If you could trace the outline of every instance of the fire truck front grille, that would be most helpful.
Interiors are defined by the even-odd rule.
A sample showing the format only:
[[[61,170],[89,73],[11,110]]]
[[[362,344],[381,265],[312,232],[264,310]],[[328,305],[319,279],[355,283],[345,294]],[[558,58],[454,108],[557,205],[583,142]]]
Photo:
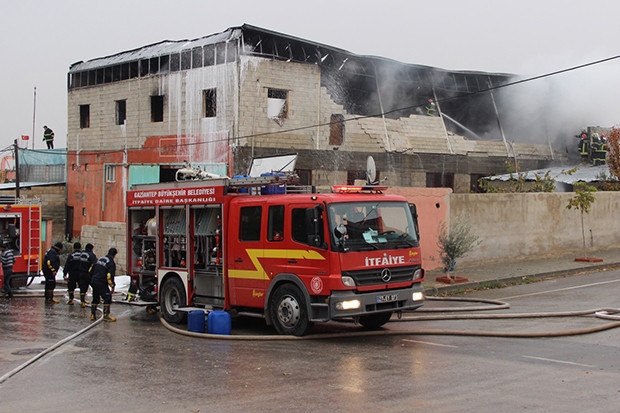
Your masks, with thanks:
[[[418,266],[408,266],[407,267],[383,268],[378,268],[366,270],[352,271],[343,272],[342,276],[348,276],[354,279],[356,285],[363,286],[377,284],[388,284],[414,280],[413,279],[413,275]],[[389,279],[386,283],[385,277],[386,278],[385,270],[389,270]]]

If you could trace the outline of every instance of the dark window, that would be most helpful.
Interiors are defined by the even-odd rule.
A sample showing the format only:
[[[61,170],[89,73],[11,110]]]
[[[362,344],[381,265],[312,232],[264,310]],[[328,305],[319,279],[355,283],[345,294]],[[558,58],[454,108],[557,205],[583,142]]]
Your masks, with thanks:
[[[220,43],[216,45],[216,59],[215,63],[218,64],[224,64],[226,61],[225,57],[226,53],[226,44],[224,43]]]
[[[454,173],[426,173],[426,187],[443,187],[450,188],[454,189]]]
[[[150,59],[149,68],[149,74],[154,75],[158,73],[159,73],[159,58],[157,57],[155,57]]]
[[[291,222],[292,224],[292,239],[297,242],[310,245],[314,245],[314,237],[315,227],[312,218],[314,213],[313,208],[296,208],[292,210]],[[317,226],[318,230],[318,235],[320,239],[324,239],[323,222],[321,218]]]
[[[80,114],[80,128],[82,129],[91,127],[90,126],[90,105],[81,105],[79,106]]]
[[[170,72],[175,72],[179,71],[180,65],[180,55],[177,53],[170,55]]]
[[[344,120],[344,116],[340,114],[332,114],[330,121],[330,128],[329,145],[339,146],[343,144],[345,127]]]
[[[160,95],[151,96],[151,122],[163,122],[164,114],[164,96]]]
[[[312,170],[308,169],[296,169],[295,171],[299,177],[300,179],[299,185],[312,185]]]
[[[242,207],[240,211],[239,230],[239,239],[242,241],[259,241],[260,239],[261,220],[262,208],[261,206],[253,206],[251,207]]]
[[[149,60],[147,59],[143,59],[145,60],[141,60],[139,64],[140,68],[139,67],[140,73],[140,77],[143,77],[148,76],[149,72]]]
[[[368,173],[364,170],[354,170],[350,171],[347,171],[347,185],[353,185],[355,184],[355,180],[362,180],[366,181],[367,180],[366,173]],[[379,172],[377,170],[376,176],[378,177],[379,176]]]
[[[268,212],[268,241],[282,241],[284,234],[284,205],[279,205],[277,206],[270,206]]]
[[[116,104],[115,117],[116,125],[121,125],[125,124],[126,118],[126,100],[119,100],[114,103]]]
[[[181,70],[187,70],[191,68],[191,64],[192,52],[191,50],[185,50],[181,52]]]
[[[204,61],[204,66],[211,66],[215,64],[215,45],[206,45],[203,47]]]
[[[217,113],[217,96],[216,89],[216,88],[203,90],[203,99],[204,113],[204,117],[210,118],[212,117],[216,117]]]
[[[200,48],[196,48],[192,49],[192,68],[198,68],[202,67],[203,63],[203,51],[202,47],[198,47]]]

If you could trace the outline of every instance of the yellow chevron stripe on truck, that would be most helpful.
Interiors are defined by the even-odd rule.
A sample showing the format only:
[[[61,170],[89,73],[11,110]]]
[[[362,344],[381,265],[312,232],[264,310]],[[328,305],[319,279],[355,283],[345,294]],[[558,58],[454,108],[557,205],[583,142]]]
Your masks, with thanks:
[[[264,249],[248,249],[246,251],[254,266],[255,270],[228,270],[228,278],[243,279],[268,280],[269,278],[260,261],[261,258],[276,259],[292,259],[321,260],[325,260],[326,258],[317,252],[309,250]]]

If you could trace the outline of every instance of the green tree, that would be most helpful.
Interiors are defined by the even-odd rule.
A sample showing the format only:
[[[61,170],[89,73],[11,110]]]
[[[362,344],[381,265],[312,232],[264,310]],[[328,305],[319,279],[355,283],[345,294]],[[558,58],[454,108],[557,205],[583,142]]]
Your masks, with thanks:
[[[592,192],[596,192],[596,188],[584,182],[578,182],[574,184],[574,191],[575,195],[569,201],[567,205],[567,209],[576,209],[580,211],[581,215],[581,221],[584,257],[586,257],[586,244],[584,220],[584,214],[590,213],[591,208],[591,204],[596,200]]]
[[[444,271],[447,275],[453,269],[456,264],[456,259],[463,257],[472,250],[479,244],[479,237],[471,232],[471,225],[467,217],[463,216],[459,216],[450,224],[449,229],[445,222],[442,222],[437,244],[439,248],[441,261],[443,265]]]

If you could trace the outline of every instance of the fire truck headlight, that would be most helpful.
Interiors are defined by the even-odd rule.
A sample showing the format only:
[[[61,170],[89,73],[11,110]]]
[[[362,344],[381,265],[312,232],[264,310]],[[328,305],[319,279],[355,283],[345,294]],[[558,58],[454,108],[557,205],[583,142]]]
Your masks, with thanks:
[[[336,303],[336,308],[339,310],[346,310],[359,309],[361,305],[360,301],[356,299],[353,300],[343,301]]]
[[[343,276],[342,279],[343,284],[346,286],[351,287],[355,287],[355,283],[352,277],[347,276]]]
[[[421,269],[417,269],[414,273],[413,278],[413,280],[416,280],[421,278],[422,276],[422,271]]]
[[[421,292],[413,292],[412,295],[412,301],[420,301],[424,299],[424,294]]]

